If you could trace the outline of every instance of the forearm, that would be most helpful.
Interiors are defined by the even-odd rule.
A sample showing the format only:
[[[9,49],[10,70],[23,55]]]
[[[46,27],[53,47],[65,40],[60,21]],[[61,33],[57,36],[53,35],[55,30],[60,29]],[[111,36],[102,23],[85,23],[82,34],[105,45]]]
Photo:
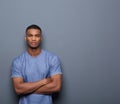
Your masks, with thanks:
[[[56,92],[57,92],[61,89],[59,88],[61,87],[53,86],[53,84],[48,84],[46,85],[41,87],[34,92],[34,93],[41,94],[50,94]]]
[[[59,80],[54,80],[49,83],[41,87],[34,92],[34,93],[41,94],[49,94],[60,91],[61,87],[61,80],[57,81]]]
[[[19,95],[22,94],[26,94],[31,93],[43,86],[49,82],[48,79],[42,79],[44,80],[40,80],[35,82],[19,82],[19,84],[15,85],[14,83],[16,93]]]
[[[36,90],[40,87],[44,85],[45,84],[39,81],[37,82],[30,82],[24,83],[26,82],[21,83],[20,85],[16,90],[17,94],[26,94],[31,93]]]

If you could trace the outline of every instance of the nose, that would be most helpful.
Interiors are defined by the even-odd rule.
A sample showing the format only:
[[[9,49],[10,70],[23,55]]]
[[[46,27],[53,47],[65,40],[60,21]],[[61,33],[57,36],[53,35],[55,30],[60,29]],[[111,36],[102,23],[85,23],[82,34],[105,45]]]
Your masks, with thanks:
[[[32,36],[32,40],[36,40],[36,37],[34,36]]]

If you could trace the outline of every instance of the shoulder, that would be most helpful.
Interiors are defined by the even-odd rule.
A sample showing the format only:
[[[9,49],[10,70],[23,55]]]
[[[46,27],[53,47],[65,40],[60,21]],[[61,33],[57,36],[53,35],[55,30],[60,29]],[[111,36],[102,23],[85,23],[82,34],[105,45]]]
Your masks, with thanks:
[[[59,56],[54,53],[47,50],[43,50],[43,52],[47,57],[52,58],[59,58],[57,57]]]
[[[57,57],[59,56],[54,53],[46,50],[43,50],[43,52],[48,60],[49,60],[50,63],[53,63],[58,62],[59,64],[60,60],[59,57]]]
[[[16,57],[12,60],[12,63],[18,63],[18,64],[23,61],[26,55],[26,52],[24,52],[22,53]]]

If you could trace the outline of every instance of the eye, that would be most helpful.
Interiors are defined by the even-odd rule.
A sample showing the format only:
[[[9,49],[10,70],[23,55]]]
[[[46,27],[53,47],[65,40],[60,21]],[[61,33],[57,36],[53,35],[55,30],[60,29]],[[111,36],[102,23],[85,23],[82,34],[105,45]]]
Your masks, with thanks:
[[[32,37],[32,35],[31,34],[27,34],[27,37]]]
[[[40,37],[40,34],[37,34],[34,36],[39,37]]]

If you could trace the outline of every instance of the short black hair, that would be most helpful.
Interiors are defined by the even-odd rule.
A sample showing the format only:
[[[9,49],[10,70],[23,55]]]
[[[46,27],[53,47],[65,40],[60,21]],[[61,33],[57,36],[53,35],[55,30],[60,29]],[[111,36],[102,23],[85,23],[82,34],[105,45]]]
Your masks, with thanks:
[[[36,29],[40,30],[41,34],[42,33],[42,29],[37,25],[33,24],[31,25],[26,28],[26,34],[28,30],[31,29]]]

